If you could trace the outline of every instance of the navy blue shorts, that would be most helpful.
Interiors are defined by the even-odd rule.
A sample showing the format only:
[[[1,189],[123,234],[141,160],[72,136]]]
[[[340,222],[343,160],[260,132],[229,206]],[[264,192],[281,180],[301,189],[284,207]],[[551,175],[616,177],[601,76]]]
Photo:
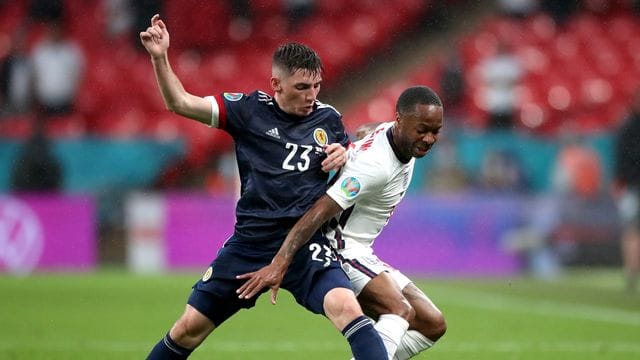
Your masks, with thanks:
[[[213,321],[216,326],[220,326],[224,321],[243,308],[249,308],[254,307],[258,296],[248,299],[239,299],[236,290],[242,285],[245,280],[237,280],[235,276],[258,270],[270,263],[277,250],[263,251],[255,245],[239,242],[236,237],[232,236],[219,251],[217,256],[203,276],[194,286],[188,303]],[[314,313],[324,314],[323,303],[324,297],[332,288],[345,288],[352,289],[349,279],[343,271],[335,253],[324,236],[317,234],[299,250],[284,277],[281,288],[288,290],[294,297],[298,303]],[[270,288],[266,288],[262,292],[266,292]]]

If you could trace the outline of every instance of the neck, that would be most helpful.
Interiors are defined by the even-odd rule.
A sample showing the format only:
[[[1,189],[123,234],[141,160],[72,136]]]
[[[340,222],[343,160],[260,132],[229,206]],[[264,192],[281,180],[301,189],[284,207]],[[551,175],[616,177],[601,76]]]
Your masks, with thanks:
[[[406,164],[411,160],[411,156],[408,156],[404,154],[402,154],[398,145],[397,146],[398,142],[396,139],[396,125],[390,127],[387,132],[387,137],[391,147],[397,159],[401,162],[405,164]]]

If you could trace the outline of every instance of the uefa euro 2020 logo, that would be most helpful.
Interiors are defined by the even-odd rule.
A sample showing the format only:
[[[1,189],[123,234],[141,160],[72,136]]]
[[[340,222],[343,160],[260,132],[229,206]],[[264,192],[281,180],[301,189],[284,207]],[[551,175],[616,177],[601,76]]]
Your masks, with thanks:
[[[349,198],[352,198],[356,196],[359,192],[361,187],[360,183],[357,178],[353,177],[348,177],[343,180],[341,184],[341,189],[345,195]]]

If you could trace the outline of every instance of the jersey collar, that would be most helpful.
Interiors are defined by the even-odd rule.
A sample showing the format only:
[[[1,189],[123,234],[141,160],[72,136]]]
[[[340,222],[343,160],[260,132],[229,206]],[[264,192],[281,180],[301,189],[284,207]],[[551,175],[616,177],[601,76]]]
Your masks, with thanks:
[[[410,162],[411,158],[405,159],[401,154],[397,146],[393,140],[393,130],[395,127],[395,125],[390,127],[389,128],[386,132],[386,136],[393,151],[396,157],[401,163],[406,164]]]
[[[274,96],[273,98],[273,104],[276,111],[277,112],[287,118],[289,118],[295,120],[299,120],[304,119],[312,115],[317,109],[317,103],[314,103],[313,108],[313,110],[309,115],[305,116],[300,116],[292,114],[290,114],[286,112],[280,107],[275,98]]]

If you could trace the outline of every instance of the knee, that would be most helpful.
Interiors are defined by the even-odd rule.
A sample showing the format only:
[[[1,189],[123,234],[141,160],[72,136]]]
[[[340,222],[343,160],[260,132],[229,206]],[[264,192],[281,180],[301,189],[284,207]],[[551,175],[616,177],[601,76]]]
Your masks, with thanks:
[[[389,314],[393,314],[403,318],[407,321],[410,322],[416,317],[416,312],[412,305],[405,299],[403,298],[396,301],[380,301],[377,305],[372,307],[378,315]]]
[[[362,310],[355,297],[352,291],[348,289],[337,288],[332,290],[325,296],[323,305],[324,307],[325,314],[339,330],[341,330],[352,321],[363,314]]]
[[[414,319],[416,315],[416,311],[406,299],[402,299],[404,300],[399,302],[394,306],[394,308],[391,313],[395,314],[403,318],[409,322],[413,320]]]
[[[438,309],[431,309],[428,311],[422,311],[417,313],[413,321],[410,322],[410,329],[417,331],[432,341],[436,341],[446,333],[447,329],[446,321],[444,316]]]
[[[433,341],[437,341],[439,339],[445,334],[447,330],[447,326],[446,321],[443,314],[439,310],[431,315],[431,317],[428,323],[427,333],[422,334]]]
[[[199,313],[195,314],[187,310],[176,322],[171,329],[170,334],[171,338],[178,344],[189,349],[194,349],[201,344],[204,340],[215,327],[209,320]]]

